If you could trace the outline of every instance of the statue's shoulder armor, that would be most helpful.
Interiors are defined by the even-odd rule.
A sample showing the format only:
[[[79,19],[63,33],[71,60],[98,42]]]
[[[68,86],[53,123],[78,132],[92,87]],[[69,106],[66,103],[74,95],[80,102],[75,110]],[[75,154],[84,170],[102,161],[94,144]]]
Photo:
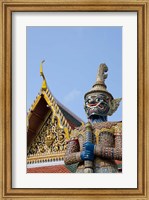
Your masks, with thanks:
[[[93,128],[95,132],[100,132],[98,133],[103,132],[109,132],[115,134],[113,135],[118,135],[122,134],[122,122],[120,121],[116,122],[98,122],[94,124],[93,123]]]
[[[71,138],[77,138],[81,135],[84,136],[85,130],[85,124],[81,125],[80,127],[76,127],[71,133]]]
[[[108,132],[113,133],[115,135],[121,135],[122,133],[122,121],[117,121],[119,122],[98,122],[93,124],[92,127],[94,133],[97,134],[95,133]],[[71,140],[74,139],[79,138],[77,137],[83,136],[84,138],[85,130],[85,125],[81,125],[81,126],[74,129],[71,134]]]

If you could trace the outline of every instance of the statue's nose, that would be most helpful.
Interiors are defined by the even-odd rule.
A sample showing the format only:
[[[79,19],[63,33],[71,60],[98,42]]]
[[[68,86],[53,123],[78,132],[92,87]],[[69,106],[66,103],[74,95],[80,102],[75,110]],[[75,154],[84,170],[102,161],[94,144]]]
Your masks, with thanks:
[[[90,106],[92,106],[96,105],[97,101],[96,103],[93,99],[90,103]]]

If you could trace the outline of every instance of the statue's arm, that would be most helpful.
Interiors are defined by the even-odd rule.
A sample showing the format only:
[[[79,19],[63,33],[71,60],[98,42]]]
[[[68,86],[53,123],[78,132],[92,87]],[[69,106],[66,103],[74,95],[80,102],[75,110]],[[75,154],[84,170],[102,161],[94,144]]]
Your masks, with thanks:
[[[104,158],[106,158],[114,160],[122,160],[122,135],[116,135],[115,138],[115,147],[107,147],[101,146],[98,144],[99,145],[95,145],[94,150],[94,154],[97,156]]]
[[[76,163],[82,161],[80,155],[81,157],[80,147],[78,139],[70,139],[72,140],[68,141],[66,149],[66,152],[64,157],[64,161],[66,165],[68,165]]]

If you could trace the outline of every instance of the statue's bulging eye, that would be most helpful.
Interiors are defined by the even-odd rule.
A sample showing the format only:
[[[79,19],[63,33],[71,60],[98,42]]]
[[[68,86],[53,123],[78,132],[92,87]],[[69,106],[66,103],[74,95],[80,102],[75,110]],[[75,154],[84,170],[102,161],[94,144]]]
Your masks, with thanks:
[[[90,99],[89,98],[87,102],[90,103],[91,103],[92,100]]]
[[[99,102],[99,99],[98,98],[94,101]]]

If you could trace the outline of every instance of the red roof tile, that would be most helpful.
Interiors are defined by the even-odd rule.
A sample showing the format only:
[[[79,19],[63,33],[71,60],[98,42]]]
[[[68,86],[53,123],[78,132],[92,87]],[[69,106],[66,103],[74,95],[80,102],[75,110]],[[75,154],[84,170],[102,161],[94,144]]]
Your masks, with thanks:
[[[54,166],[49,166],[41,167],[29,168],[27,169],[27,173],[72,173],[63,165],[58,165]]]
[[[122,161],[116,160],[115,161],[115,162],[118,166],[118,164],[122,164]]]

